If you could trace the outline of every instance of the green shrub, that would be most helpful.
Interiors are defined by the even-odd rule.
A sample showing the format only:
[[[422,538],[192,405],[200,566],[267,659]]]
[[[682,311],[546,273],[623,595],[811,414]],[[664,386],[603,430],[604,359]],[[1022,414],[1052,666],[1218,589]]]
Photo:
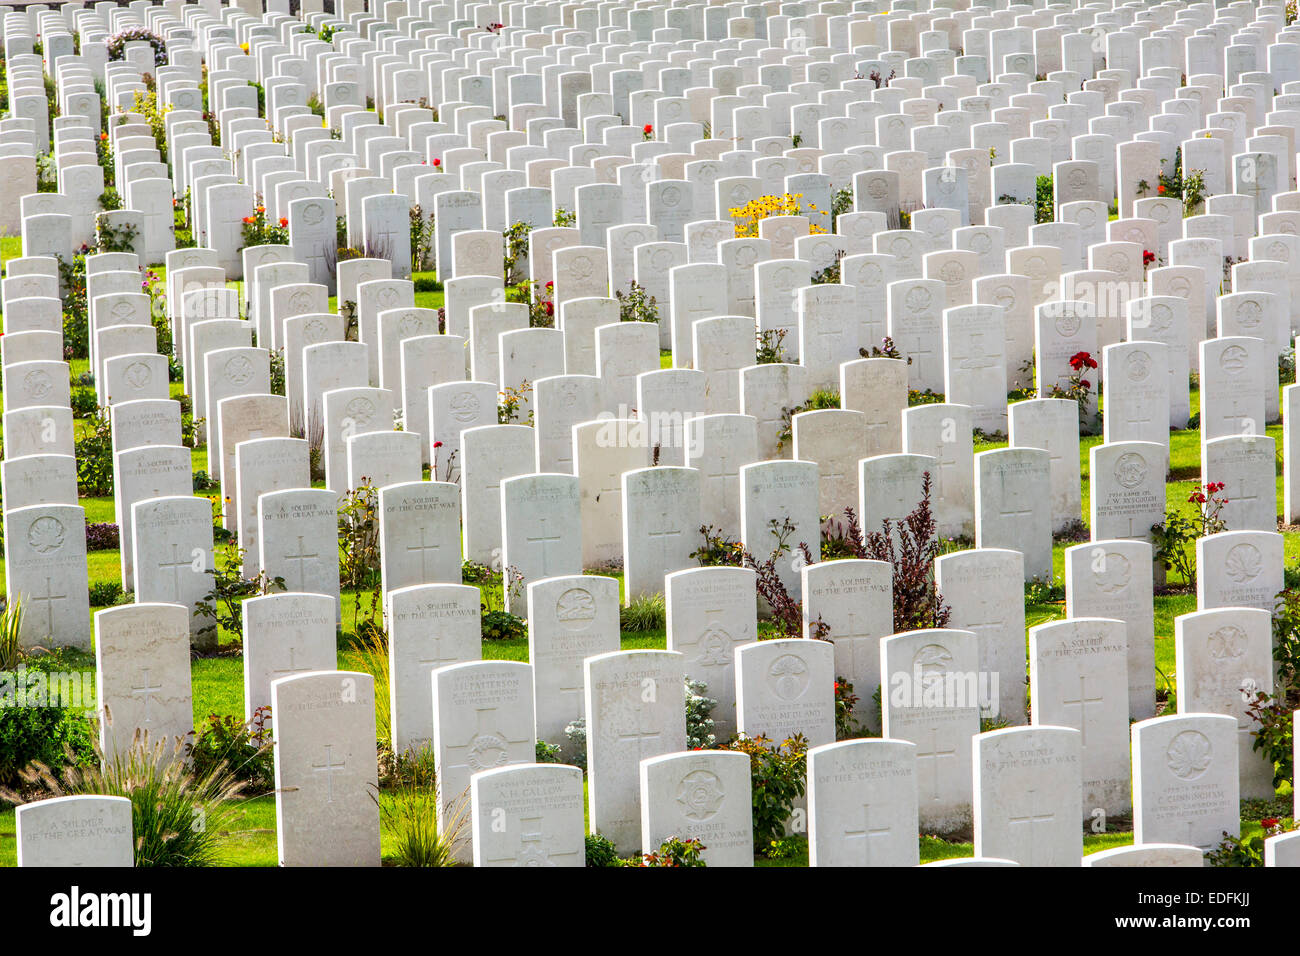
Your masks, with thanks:
[[[754,851],[763,852],[785,837],[785,824],[791,815],[795,800],[804,794],[806,785],[806,759],[807,741],[799,734],[774,746],[766,736],[748,737],[738,736],[721,748],[748,754],[751,762],[751,783]]]
[[[151,740],[147,732],[137,731],[130,745],[106,760],[96,743],[93,756],[83,767],[67,762],[57,776],[44,761],[21,773],[24,784],[44,791],[41,798],[94,794],[125,797],[131,800],[135,843],[134,866],[185,867],[217,865],[222,834],[231,829],[237,812],[232,801],[242,793],[245,787],[224,764],[202,773],[189,770],[184,759],[184,742],[178,740],[173,747]]]
[[[250,796],[274,790],[274,767],[271,733],[266,724],[270,714],[269,706],[256,709],[252,720],[245,722],[232,715],[209,714],[204,724],[195,732],[188,754],[196,774],[205,775],[215,772],[223,762],[235,777],[248,785]]]
[[[535,750],[535,762],[540,763],[563,763],[560,746],[551,744],[543,740],[539,739],[536,743]]]
[[[125,603],[129,601],[120,583],[113,581],[96,581],[89,584],[89,603],[91,607],[110,607]]]
[[[97,398],[93,389],[79,386],[71,390],[70,405],[75,418],[86,418],[95,415],[99,408]]]
[[[598,834],[588,834],[585,838],[585,858],[587,867],[616,867],[621,865],[616,848],[612,841]]]
[[[501,610],[493,610],[483,613],[481,622],[482,640],[515,640],[527,638],[527,624],[523,619],[509,612]]]
[[[708,688],[706,682],[693,680],[688,677],[685,681],[687,745],[689,750],[710,749],[716,745],[717,740],[714,732],[715,724],[711,715],[718,703],[716,699],[705,696]]]
[[[393,865],[407,867],[448,867],[457,865],[456,851],[465,841],[468,822],[466,798],[453,801],[442,829],[437,826],[437,792],[432,775],[417,774],[414,783],[400,788],[384,796],[372,795],[379,808],[384,827],[391,839]]]
[[[15,788],[20,785],[22,772],[33,763],[59,767],[66,760],[77,766],[93,758],[93,728],[84,710],[61,706],[22,706],[17,691],[22,690],[24,695],[36,692],[32,681],[45,681],[44,676],[37,676],[43,669],[40,659],[35,659],[16,670],[0,672],[0,787]]]
[[[578,717],[565,726],[564,732],[569,744],[569,748],[574,755],[572,763],[582,769],[585,773],[587,768],[586,751],[587,736],[586,731],[585,717]]]
[[[658,850],[644,855],[639,865],[645,867],[703,867],[707,865],[701,857],[701,853],[706,848],[699,839],[682,839],[672,837],[662,842]]]
[[[639,595],[630,603],[620,609],[620,630],[630,632],[641,632],[664,629],[666,625],[666,608],[664,595],[659,593]]]
[[[106,409],[96,409],[89,427],[75,443],[74,447],[80,491],[82,495],[100,497],[112,494],[114,472],[111,427]]]
[[[22,656],[20,641],[21,624],[23,613],[21,598],[18,594],[14,594],[11,599],[7,600],[0,615],[0,670],[9,670],[17,665]]]

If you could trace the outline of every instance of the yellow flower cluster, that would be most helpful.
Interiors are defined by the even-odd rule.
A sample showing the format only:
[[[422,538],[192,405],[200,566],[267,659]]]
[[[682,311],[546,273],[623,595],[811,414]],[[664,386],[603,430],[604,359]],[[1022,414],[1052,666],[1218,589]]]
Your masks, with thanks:
[[[759,221],[770,217],[806,215],[799,201],[803,194],[783,194],[778,196],[766,195],[750,201],[741,207],[730,208],[729,213],[735,224],[735,238],[759,238]],[[810,234],[824,234],[827,230],[819,225],[810,223]],[[825,212],[818,210],[815,204],[809,203],[808,212],[820,216],[826,216]]]

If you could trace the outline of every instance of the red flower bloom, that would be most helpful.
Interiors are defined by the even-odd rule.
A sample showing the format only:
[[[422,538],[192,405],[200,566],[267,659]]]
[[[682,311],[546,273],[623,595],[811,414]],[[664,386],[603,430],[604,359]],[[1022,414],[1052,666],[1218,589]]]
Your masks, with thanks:
[[[287,217],[281,217],[279,220],[279,225],[282,227],[287,227],[289,223]]]
[[[1148,250],[1144,250],[1143,255],[1143,262],[1144,266],[1148,266],[1154,263],[1157,258],[1156,254]]]
[[[653,133],[653,124],[646,124],[643,128],[643,133],[648,134]]]
[[[1083,388],[1090,388],[1091,384],[1089,380],[1083,379],[1080,383]]]
[[[1086,367],[1089,368],[1097,368],[1097,362],[1093,359],[1088,351],[1079,351],[1070,357],[1069,362],[1070,367],[1075,371],[1079,371]]]
[[[1164,184],[1160,184],[1157,190],[1159,194],[1163,194],[1166,192],[1166,188]]]
[[[433,444],[433,448],[437,449],[438,448],[442,447],[443,443],[440,441],[435,441]]]
[[[243,217],[243,222],[246,224],[251,224],[255,222],[254,217],[250,216]]]
[[[545,286],[547,290],[552,290],[554,286],[554,281],[548,281]]]
[[[434,158],[432,161],[432,165],[436,167],[441,167],[441,162],[440,158]]]
[[[1271,817],[1260,820],[1260,826],[1265,829],[1270,829],[1279,825],[1280,819]]]
[[[552,302],[547,301],[543,303],[545,313],[548,317],[554,314],[554,306]]]

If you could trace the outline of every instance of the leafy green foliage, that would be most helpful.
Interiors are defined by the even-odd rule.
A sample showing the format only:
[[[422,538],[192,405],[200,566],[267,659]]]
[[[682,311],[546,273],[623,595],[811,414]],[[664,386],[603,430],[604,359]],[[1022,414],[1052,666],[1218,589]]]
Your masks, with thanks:
[[[185,743],[178,739],[173,746],[151,739],[147,732],[137,731],[131,743],[106,760],[95,743],[94,756],[81,767],[69,761],[57,776],[46,763],[36,764],[20,775],[29,789],[43,791],[42,798],[94,794],[127,797],[132,803],[135,866],[186,867],[217,865],[223,834],[233,828],[236,811],[233,801],[243,793],[245,786],[223,763],[205,772],[191,770],[184,758]]]
[[[672,837],[662,842],[657,851],[645,854],[639,865],[645,867],[705,867],[706,863],[701,856],[702,851],[707,848],[696,838],[683,839]]]
[[[630,632],[642,632],[665,629],[666,609],[664,596],[660,593],[639,595],[628,604],[620,609],[620,630]]]
[[[196,773],[206,775],[216,772],[223,763],[236,778],[245,782],[251,795],[269,792],[274,789],[273,741],[267,722],[270,716],[270,707],[260,707],[255,711],[252,720],[245,722],[232,715],[210,714],[203,725],[197,730],[190,744],[188,753]]]
[[[739,735],[720,748],[747,754],[750,758],[754,851],[765,851],[771,844],[785,836],[785,825],[791,814],[795,800],[804,795],[806,787],[806,762],[807,740],[800,734],[774,745],[766,736],[748,737]]]
[[[75,442],[74,446],[79,488],[82,495],[99,497],[112,494],[114,473],[111,428],[107,408],[96,410],[89,426]]]
[[[585,838],[585,858],[587,867],[616,867],[621,865],[615,844],[607,838],[597,834],[588,834]]]
[[[493,610],[483,613],[481,627],[483,640],[519,640],[527,637],[527,624],[523,619],[505,610]]]

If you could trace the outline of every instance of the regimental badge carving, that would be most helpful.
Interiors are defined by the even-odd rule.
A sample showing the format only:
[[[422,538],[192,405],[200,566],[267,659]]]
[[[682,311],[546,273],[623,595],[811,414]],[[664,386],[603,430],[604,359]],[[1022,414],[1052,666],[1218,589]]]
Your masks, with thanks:
[[[725,667],[732,662],[733,641],[729,633],[717,622],[710,622],[697,642],[698,654],[694,662],[697,666],[708,667]]]
[[[785,701],[793,701],[802,695],[807,688],[810,680],[807,664],[802,658],[794,654],[783,654],[775,659],[768,668],[767,680],[770,688],[777,697]]]
[[[62,522],[52,516],[47,515],[34,520],[28,531],[28,543],[32,550],[39,554],[47,554],[60,550],[64,543],[66,535],[66,530]]]
[[[302,211],[303,221],[308,225],[316,225],[322,222],[325,217],[324,209],[322,205],[318,203],[310,203],[303,207]]]
[[[916,287],[906,293],[904,303],[908,310],[913,313],[921,312],[929,306],[932,300],[932,295],[927,289]]]
[[[42,399],[48,396],[53,390],[53,380],[49,374],[41,370],[35,370],[28,373],[24,378],[23,383],[25,392],[33,399]]]
[[[1244,329],[1251,330],[1257,329],[1263,320],[1263,312],[1262,308],[1257,300],[1248,299],[1241,302],[1237,309],[1237,321],[1239,326]]]
[[[677,801],[682,807],[683,815],[691,820],[699,822],[705,821],[716,815],[725,800],[725,792],[718,776],[708,770],[696,770],[686,775],[679,784],[677,794]]]
[[[1131,564],[1128,559],[1118,552],[1108,552],[1104,554],[1101,570],[1094,571],[1094,583],[1098,590],[1106,594],[1114,594],[1124,590],[1128,585],[1131,578]]]
[[[912,667],[913,675],[919,680],[923,695],[936,681],[943,682],[943,675],[951,671],[952,661],[952,654],[945,646],[935,643],[921,646],[913,656]]]
[[[421,334],[424,330],[424,322],[421,318],[418,313],[408,312],[402,316],[398,323],[398,330],[402,338],[409,338]]]
[[[358,397],[348,402],[344,410],[344,417],[351,420],[354,428],[368,426],[373,420],[376,410],[375,404],[369,399]]]
[[[1143,351],[1134,351],[1129,353],[1126,362],[1126,372],[1130,381],[1136,383],[1145,381],[1149,378],[1153,362],[1150,353]]]
[[[508,759],[508,743],[498,734],[489,732],[476,735],[469,744],[466,760],[471,770],[477,772],[505,765]]]
[[[1254,580],[1260,573],[1263,565],[1261,552],[1253,545],[1246,543],[1236,545],[1230,549],[1225,557],[1224,566],[1224,573],[1235,584],[1241,585]]]
[[[450,410],[453,418],[457,421],[463,423],[473,420],[478,414],[480,407],[480,400],[470,391],[464,391],[453,397],[450,404]]]
[[[137,390],[147,387],[152,379],[152,372],[147,363],[143,362],[133,362],[124,370],[123,379],[129,386]]]
[[[1065,338],[1071,338],[1078,333],[1082,325],[1082,317],[1076,309],[1063,307],[1055,318],[1055,328],[1060,335]]]
[[[1129,452],[1120,456],[1114,467],[1114,478],[1123,488],[1132,489],[1138,486],[1146,479],[1149,469],[1146,461],[1138,452]]]
[[[1245,653],[1248,645],[1248,638],[1243,629],[1234,625],[1225,625],[1210,634],[1207,639],[1207,649],[1212,659],[1217,662],[1240,659]]]
[[[596,609],[593,595],[585,588],[575,587],[564,591],[557,600],[555,611],[556,619],[567,626],[571,630],[582,630],[596,617]]]
[[[236,385],[244,385],[252,378],[254,370],[252,363],[247,357],[240,355],[229,359],[224,368],[224,374],[227,380]]]
[[[1220,368],[1227,373],[1235,375],[1245,370],[1248,364],[1249,353],[1243,346],[1231,345],[1223,350],[1220,354],[1219,359]]]
[[[1212,761],[1213,749],[1209,738],[1199,731],[1189,730],[1177,734],[1170,743],[1166,751],[1166,762],[1169,769],[1174,775],[1184,780],[1195,780],[1204,774]]]

